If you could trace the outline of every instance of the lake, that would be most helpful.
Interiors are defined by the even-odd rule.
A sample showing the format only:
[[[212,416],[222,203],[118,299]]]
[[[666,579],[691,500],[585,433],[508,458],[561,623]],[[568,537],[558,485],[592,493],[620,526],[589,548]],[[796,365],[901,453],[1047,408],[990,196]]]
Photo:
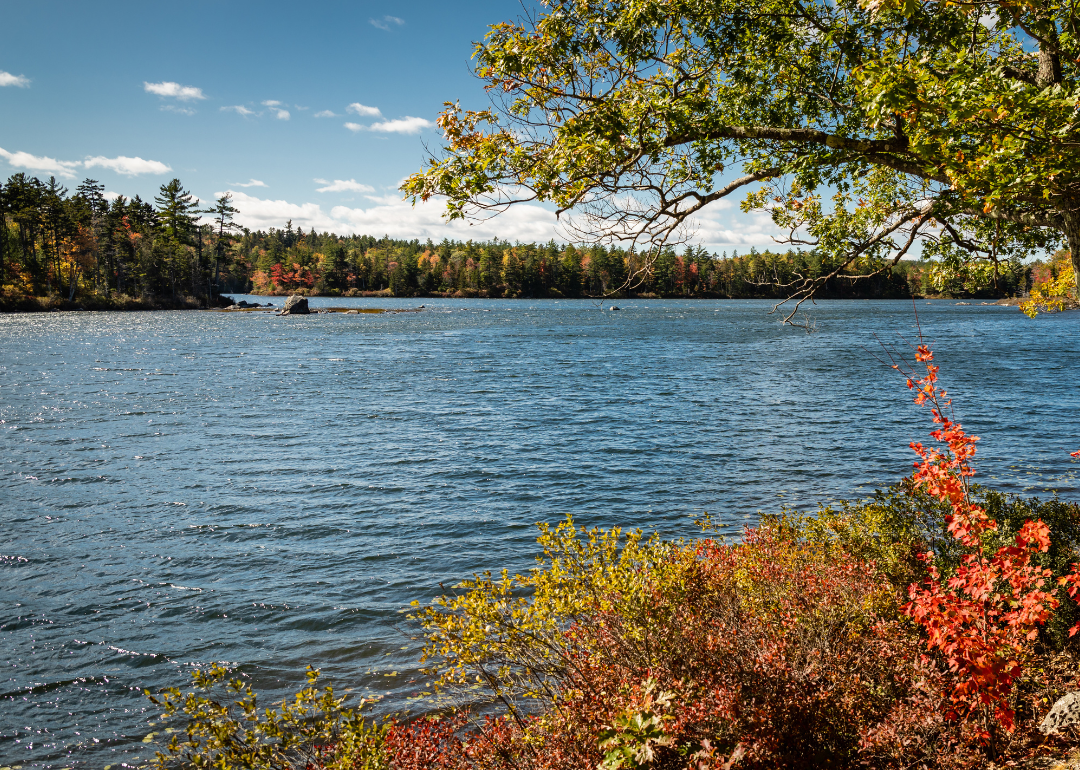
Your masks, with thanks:
[[[911,301],[833,301],[809,307],[814,333],[779,326],[765,301],[623,301],[612,301],[312,299],[311,306],[425,308],[419,313],[281,317],[255,312],[61,313],[0,316],[0,662],[0,765],[97,768],[145,762],[154,711],[141,689],[187,685],[192,667],[221,660],[235,666],[270,703],[302,682],[305,664],[319,666],[338,688],[385,696],[382,709],[404,708],[419,686],[413,629],[402,609],[481,569],[526,570],[535,556],[535,523],[572,515],[581,525],[639,527],[673,536],[693,536],[695,518],[707,510],[736,534],[760,512],[864,495],[911,472],[910,440],[928,440],[930,411],[914,406],[899,374],[880,363],[881,343],[915,342],[916,320]],[[918,301],[918,316],[964,427],[980,436],[977,480],[1005,491],[1080,499],[1080,464],[1067,453],[1080,448],[1080,312],[1027,319],[1014,308]]]

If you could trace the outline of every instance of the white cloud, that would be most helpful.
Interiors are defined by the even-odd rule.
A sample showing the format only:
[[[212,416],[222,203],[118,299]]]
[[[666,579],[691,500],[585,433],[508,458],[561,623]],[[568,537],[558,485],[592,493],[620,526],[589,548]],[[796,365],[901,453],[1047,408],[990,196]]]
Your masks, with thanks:
[[[381,111],[377,108],[368,106],[358,103],[352,103],[346,108],[347,112],[351,112],[363,117],[382,117]]]
[[[120,197],[123,194],[112,191],[104,191],[102,194],[106,200],[111,201]]]
[[[426,119],[415,117],[407,116],[403,118],[388,120],[372,124],[369,128],[373,131],[387,133],[392,133],[415,134],[426,128],[431,128],[435,127],[435,123]]]
[[[444,205],[440,200],[414,206],[393,194],[379,197],[368,196],[373,205],[366,208],[333,207],[330,212],[333,220],[343,223],[340,232],[388,234],[392,237],[440,240],[444,238],[484,240],[498,237],[512,241],[543,242],[551,239],[566,240],[558,231],[555,213],[538,205],[524,204],[511,208],[497,218],[471,225],[458,221],[450,223],[442,219]]]
[[[400,26],[405,24],[404,20],[394,16],[386,15],[378,19],[369,19],[369,23],[377,28],[388,32],[393,26]]]
[[[246,183],[232,183],[233,186],[238,187],[242,187],[246,188],[251,187],[268,187],[268,185],[263,181],[252,178]]]
[[[119,156],[115,158],[107,158],[103,156],[89,157],[83,164],[86,168],[100,167],[105,168],[126,176],[134,176],[142,174],[163,174],[172,170],[170,166],[155,160],[145,160],[139,157]]]
[[[301,226],[307,229],[314,227],[324,231],[333,231],[338,224],[325,213],[317,203],[294,204],[284,200],[269,200],[257,198],[242,192],[230,191],[233,196],[232,203],[239,211],[235,219],[239,224],[254,229],[282,228],[286,222],[291,219],[295,226]],[[215,197],[223,195],[223,191],[214,193]]]
[[[704,209],[689,223],[685,233],[693,243],[702,245],[715,251],[722,247],[739,246],[767,246],[774,249],[785,250],[789,247],[773,239],[786,236],[773,222],[770,215],[761,211],[743,214],[734,209],[735,203],[726,199],[715,202]]]
[[[275,113],[276,118],[282,120],[290,120],[290,114],[288,110],[280,107],[282,103],[276,100],[267,100],[262,102],[263,105],[271,109],[271,111]]]
[[[540,205],[528,203],[514,205],[497,217],[471,225],[462,221],[448,222],[442,218],[444,202],[436,200],[414,206],[394,193],[385,195],[366,195],[367,203],[359,207],[333,206],[328,212],[316,203],[293,204],[284,200],[264,200],[233,190],[233,203],[240,211],[236,218],[238,223],[253,229],[281,228],[291,218],[295,226],[343,235],[359,234],[439,241],[445,238],[461,240],[488,240],[493,238],[526,242],[567,241],[569,233],[561,228],[552,211]],[[740,251],[751,246],[787,249],[786,245],[776,245],[771,236],[781,234],[767,214],[741,215],[730,206],[714,208],[710,205],[689,230],[690,242],[718,252],[736,246]]]
[[[45,156],[37,156],[21,151],[13,153],[0,148],[0,157],[6,160],[13,167],[26,169],[32,171],[44,172],[67,178],[75,177],[75,170],[80,164],[76,161],[61,161]]]
[[[206,98],[200,88],[189,86],[183,86],[178,83],[170,81],[166,81],[158,83],[144,82],[144,90],[162,97],[175,98],[181,101],[201,100]]]
[[[338,115],[330,110],[323,110],[314,114],[314,118],[334,117],[338,117]]]
[[[168,111],[186,115],[193,115],[197,112],[192,108],[179,106],[172,104],[164,104],[159,108],[163,111]]]
[[[398,238],[418,238],[422,241],[429,238],[437,242],[444,238],[485,240],[497,237],[512,241],[545,242],[550,239],[566,240],[558,231],[554,213],[538,205],[524,204],[512,208],[496,219],[471,226],[461,222],[449,223],[442,219],[443,203],[434,201],[414,207],[394,195],[368,196],[369,204],[365,207],[335,206],[328,212],[316,203],[295,204],[284,200],[266,200],[233,190],[233,205],[238,208],[237,223],[252,229],[280,228],[291,218],[295,226],[343,235],[357,234],[388,235]]]
[[[384,133],[415,134],[427,128],[433,128],[436,124],[429,120],[417,117],[408,116],[401,118],[381,121],[368,126],[350,122],[345,123],[344,126],[351,131],[358,132],[367,130]]]
[[[11,166],[37,172],[53,174],[67,178],[76,177],[76,169],[83,167],[88,169],[98,167],[107,169],[119,174],[130,176],[142,174],[162,174],[172,170],[169,166],[158,161],[147,160],[137,157],[119,156],[115,158],[108,158],[103,156],[87,157],[85,161],[64,161],[45,156],[37,156],[24,152],[10,152],[0,147],[0,157],[7,161]]]
[[[9,86],[14,86],[24,88],[29,88],[30,80],[24,76],[17,76],[7,72],[0,70],[0,87]]]
[[[280,106],[282,102],[274,100],[268,100],[261,103],[265,106],[280,120],[290,120],[290,112]],[[230,105],[219,108],[222,111],[232,111],[244,117],[255,116],[262,116],[264,112],[257,112],[242,105]]]
[[[356,179],[344,180],[333,180],[333,182],[323,179],[315,178],[315,182],[325,186],[317,188],[317,192],[342,192],[346,191],[368,193],[374,192],[374,188],[368,185],[356,182]]]
[[[294,105],[293,105],[297,110],[304,111],[305,111],[311,108],[306,106]]]

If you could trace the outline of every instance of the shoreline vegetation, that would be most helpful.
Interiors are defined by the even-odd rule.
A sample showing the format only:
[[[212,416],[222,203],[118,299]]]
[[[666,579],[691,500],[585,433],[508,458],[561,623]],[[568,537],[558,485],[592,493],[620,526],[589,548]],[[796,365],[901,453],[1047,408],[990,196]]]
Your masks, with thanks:
[[[181,297],[175,300],[167,297],[132,297],[125,295],[98,296],[89,295],[70,300],[55,295],[48,297],[0,294],[0,314],[105,311],[142,312],[173,310],[199,310],[217,312],[255,312],[280,311],[280,307],[269,304],[253,307],[238,307],[230,296],[223,294],[215,298],[215,305],[207,307],[203,298]],[[328,306],[310,310],[312,314],[330,313],[345,314],[370,314],[412,312],[416,309],[401,310],[381,308],[361,308],[342,306]],[[954,301],[956,305],[1020,307],[1026,300],[1022,297],[1008,297],[994,300]],[[650,294],[617,297],[619,302],[632,302],[660,299],[718,299],[713,297],[662,297]],[[417,299],[504,299],[508,298],[476,297],[446,293],[419,295]],[[394,297],[388,291],[355,293],[347,297],[374,298]],[[292,296],[319,297],[324,295],[277,293],[251,296],[286,298]],[[916,300],[958,300],[956,297],[933,295],[915,295]],[[1080,304],[1070,298],[1063,298],[1063,309],[1072,310],[1080,308]],[[572,299],[588,299],[601,302],[617,298],[602,297],[578,297]],[[544,299],[533,297],[514,297],[515,300]],[[721,298],[738,300],[754,298]]]
[[[1080,767],[1073,745],[1080,718],[1077,672],[1080,662],[1080,504],[1002,494],[971,483],[976,440],[955,423],[929,347],[920,343],[910,364],[896,348],[884,353],[935,422],[931,445],[911,444],[918,460],[913,475],[867,499],[803,513],[788,510],[766,515],[737,540],[726,541],[706,515],[700,537],[668,541],[636,531],[581,529],[571,519],[539,526],[537,567],[522,575],[476,574],[426,605],[414,602],[410,619],[424,644],[425,690],[409,700],[425,704],[420,714],[372,719],[308,670],[308,686],[263,711],[250,687],[220,664],[194,673],[194,688],[146,693],[162,713],[151,725],[160,738],[154,767],[278,768],[284,770],[782,770],[840,768],[955,770],[995,767]]]
[[[793,279],[826,275],[835,265],[817,250],[758,251],[755,247],[716,254],[694,246],[669,247],[651,256],[615,247],[548,243],[525,243],[379,238],[367,235],[340,236],[292,226],[255,231],[237,226],[229,193],[205,208],[176,178],[162,186],[153,203],[120,195],[106,200],[103,184],[87,178],[72,194],[53,177],[46,182],[19,172],[0,185],[0,312],[28,312],[58,309],[142,310],[220,307],[220,295],[237,293],[269,296],[515,298],[638,298],[784,299]],[[890,299],[932,297],[987,300],[1021,296],[1056,276],[1054,261],[1026,263],[1017,260],[949,266],[939,261],[902,261],[882,274],[860,279],[832,278],[819,290],[817,299]],[[861,268],[883,267],[869,258]]]

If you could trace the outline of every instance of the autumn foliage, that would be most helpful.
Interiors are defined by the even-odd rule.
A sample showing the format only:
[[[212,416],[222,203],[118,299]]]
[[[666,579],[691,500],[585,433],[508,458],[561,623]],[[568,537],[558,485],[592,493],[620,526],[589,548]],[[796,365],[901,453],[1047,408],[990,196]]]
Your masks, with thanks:
[[[1070,299],[1077,284],[1071,254],[1066,250],[1054,255],[1053,263],[1041,271],[1043,275],[1032,276],[1035,280],[1030,292],[1029,298],[1020,304],[1020,310],[1033,319],[1040,312],[1062,312],[1070,303]]]
[[[489,661],[527,660],[523,636],[530,634],[550,671],[543,684],[527,672],[506,672],[500,684],[512,714],[485,721],[461,736],[465,766],[479,768],[527,767],[548,769],[666,767],[797,767],[860,764],[861,758],[887,761],[897,740],[897,724],[911,711],[913,684],[930,673],[919,670],[917,637],[904,631],[902,620],[888,616],[893,591],[874,565],[853,559],[836,562],[824,548],[795,540],[782,523],[749,530],[741,543],[727,544],[710,539],[669,549],[658,542],[631,544],[643,563],[654,559],[654,569],[632,576],[632,564],[605,559],[603,538],[593,540],[567,523],[556,529],[547,544],[554,562],[589,567],[564,573],[563,585],[578,621],[544,631],[543,607],[524,614],[503,596],[502,612],[484,618],[492,648]],[[905,741],[929,746],[929,735],[940,728],[940,717],[918,696],[921,715],[905,728]],[[622,585],[617,595],[594,594],[601,581]],[[428,614],[431,625],[447,618]]]
[[[983,546],[982,536],[997,529],[997,524],[970,498],[968,480],[974,473],[970,465],[977,439],[945,415],[947,393],[938,386],[938,367],[932,363],[934,354],[925,346],[919,346],[915,359],[925,367],[925,377],[908,380],[908,387],[917,391],[915,403],[931,405],[934,423],[941,426],[930,435],[946,447],[941,451],[915,443],[911,447],[921,457],[912,481],[933,496],[947,502],[952,512],[945,518],[950,534],[968,550],[955,574],[945,579],[933,563],[933,552],[925,553],[930,575],[924,586],[912,585],[904,611],[926,630],[928,646],[942,654],[952,676],[949,718],[966,719],[990,707],[997,724],[1008,733],[1015,729],[1015,714],[1009,703],[1012,687],[1032,653],[1032,642],[1059,602],[1048,582],[1051,572],[1032,563],[1033,556],[1050,548],[1050,531],[1042,520],[1026,521],[1013,543],[990,553]],[[986,740],[994,723],[984,718]]]

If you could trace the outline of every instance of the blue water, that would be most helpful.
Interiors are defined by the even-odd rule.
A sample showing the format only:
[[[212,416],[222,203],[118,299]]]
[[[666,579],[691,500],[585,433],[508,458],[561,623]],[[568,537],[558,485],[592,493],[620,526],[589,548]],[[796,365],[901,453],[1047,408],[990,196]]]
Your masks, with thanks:
[[[278,316],[256,312],[64,313],[0,316],[0,738],[0,764],[48,767],[136,765],[149,758],[152,709],[140,690],[186,684],[192,666],[223,660],[235,665],[263,694],[280,696],[300,682],[305,664],[320,666],[339,688],[386,694],[383,708],[396,708],[417,688],[415,633],[401,609],[480,569],[527,569],[535,553],[534,522],[573,515],[581,524],[652,528],[673,536],[694,534],[692,519],[707,510],[736,531],[762,511],[862,495],[910,471],[909,440],[924,440],[931,427],[926,409],[913,406],[900,377],[878,361],[879,343],[914,339],[911,302],[829,302],[811,308],[815,333],[780,327],[763,301],[623,301],[617,313],[589,301],[312,300],[312,306],[427,307],[418,314]],[[1079,464],[1067,452],[1080,448],[1080,312],[1027,319],[1013,308],[920,301],[919,316],[965,427],[979,435],[979,480],[1005,490],[1080,498]]]

